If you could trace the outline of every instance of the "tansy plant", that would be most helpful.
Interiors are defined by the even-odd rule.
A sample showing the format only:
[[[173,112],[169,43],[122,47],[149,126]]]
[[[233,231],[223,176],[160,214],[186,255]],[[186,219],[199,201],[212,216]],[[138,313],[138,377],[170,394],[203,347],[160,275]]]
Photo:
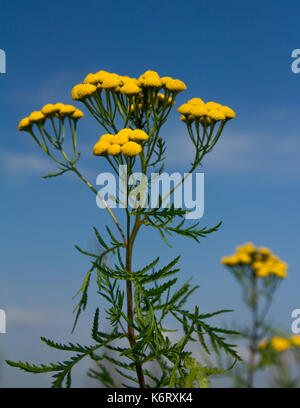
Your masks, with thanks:
[[[223,257],[221,261],[231,272],[242,288],[244,301],[251,313],[251,327],[241,330],[242,336],[247,340],[248,344],[249,359],[237,368],[238,374],[234,376],[236,385],[242,386],[246,386],[250,388],[254,386],[254,374],[263,367],[262,361],[259,357],[262,342],[271,329],[266,323],[266,317],[272,303],[274,294],[282,280],[287,276],[287,264],[281,260],[269,249],[265,247],[256,247],[251,243],[247,243],[236,248],[236,253],[230,256]],[[272,342],[272,349],[278,351],[291,343],[286,340],[275,336]]]
[[[145,209],[139,203],[131,210],[125,204],[122,217],[118,220],[107,203],[77,168],[80,155],[77,149],[77,133],[78,121],[84,114],[73,105],[49,104],[20,121],[19,130],[30,134],[39,147],[57,164],[57,171],[43,177],[54,177],[68,172],[75,173],[102,202],[112,219],[115,230],[108,226],[100,231],[94,227],[95,235],[103,250],[101,254],[93,253],[75,247],[90,259],[91,266],[78,293],[81,297],[76,307],[75,327],[81,312],[86,308],[89,284],[93,274],[97,277],[98,293],[106,305],[105,314],[110,323],[111,331],[103,332],[99,326],[100,311],[96,309],[91,332],[93,345],[61,344],[42,337],[42,341],[51,347],[75,353],[68,361],[38,366],[27,363],[7,361],[11,365],[32,373],[53,373],[53,387],[71,386],[71,369],[87,355],[97,364],[98,369],[89,371],[89,375],[99,380],[104,386],[115,387],[113,376],[105,367],[105,361],[112,363],[116,371],[124,377],[124,386],[134,385],[142,387],[188,387],[208,385],[208,375],[220,373],[217,369],[204,366],[194,358],[187,348],[189,343],[197,340],[208,353],[205,337],[209,339],[214,350],[223,349],[235,359],[240,359],[233,346],[227,343],[224,334],[233,332],[210,326],[207,319],[226,310],[212,313],[200,313],[198,306],[191,310],[184,307],[187,300],[197,287],[187,282],[178,288],[177,281],[179,255],[164,266],[159,267],[159,256],[138,271],[133,265],[134,243],[139,233],[150,227],[158,231],[165,243],[175,234],[197,241],[216,230],[220,224],[212,228],[200,227],[198,222],[189,224],[185,217],[187,211],[173,205],[163,206],[164,197],[159,197],[156,209]],[[81,102],[99,124],[102,134],[93,147],[93,154],[108,162],[113,172],[118,175],[120,164],[126,168],[128,181],[135,170],[148,176],[152,170],[162,174],[167,143],[160,135],[160,130],[165,123],[179,93],[187,88],[181,80],[160,76],[155,71],[147,71],[137,79],[103,71],[88,74],[82,83],[74,86],[71,93],[73,100]],[[234,110],[215,102],[204,103],[200,98],[194,98],[178,108],[194,148],[194,156],[189,173],[193,172],[216,144],[226,124],[235,117]],[[171,315],[180,327],[173,330],[181,332],[175,341],[170,341],[166,320]],[[71,151],[65,151],[64,144],[65,138],[71,138],[72,146]],[[128,196],[134,187],[127,183],[125,187]],[[107,258],[112,256],[115,264],[106,263]],[[156,375],[151,369],[154,362],[157,366]]]
[[[298,388],[300,385],[299,379],[300,359],[300,335],[293,335],[289,336],[284,333],[277,333],[275,332],[273,336],[262,340],[258,345],[259,353],[259,360],[258,364],[262,368],[270,367],[271,371],[271,377],[272,381],[271,385],[280,388]]]

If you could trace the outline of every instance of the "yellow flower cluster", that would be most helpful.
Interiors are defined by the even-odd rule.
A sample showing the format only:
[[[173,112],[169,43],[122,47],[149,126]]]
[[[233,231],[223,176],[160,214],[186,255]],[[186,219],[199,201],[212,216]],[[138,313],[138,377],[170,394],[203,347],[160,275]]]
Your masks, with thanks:
[[[34,124],[44,123],[45,119],[56,117],[60,118],[69,117],[74,120],[78,120],[80,118],[84,116],[84,113],[80,110],[71,105],[67,105],[60,103],[54,104],[47,104],[39,111],[35,111],[31,113],[28,117],[23,118],[20,122],[18,126],[18,131],[29,131]]]
[[[76,85],[72,90],[71,95],[74,100],[82,100],[93,95],[97,89],[102,89],[114,91],[126,95],[137,95],[141,92],[143,88],[148,88],[157,89],[164,88],[171,92],[177,93],[186,89],[185,85],[182,81],[168,77],[160,78],[157,72],[148,70],[137,79],[126,76],[121,76],[114,73],[110,73],[102,70],[95,73],[89,73],[81,84]]]
[[[269,346],[271,346],[275,351],[280,352],[287,350],[294,346],[295,347],[300,347],[300,335],[293,335],[289,338],[290,339],[277,336],[273,337],[269,340],[265,339],[260,342],[258,346],[260,350],[264,350],[265,349]]]
[[[273,275],[279,278],[285,278],[287,275],[287,270],[288,266],[285,262],[281,261],[279,257],[272,253],[270,249],[263,247],[256,248],[252,243],[247,243],[242,246],[236,247],[236,253],[230,256],[224,257],[221,260],[222,264],[227,266],[232,267],[245,264],[251,266],[256,276],[264,278],[270,276],[268,275]]]
[[[140,129],[133,130],[128,128],[124,128],[115,135],[109,134],[105,134],[101,136],[99,140],[95,145],[93,150],[93,154],[98,156],[106,154],[116,156],[114,155],[123,154],[127,156],[135,156],[141,153],[142,149],[141,145],[136,142],[142,142],[148,140],[149,136],[145,132]]]
[[[228,107],[215,102],[210,102],[204,103],[203,99],[197,98],[193,98],[186,103],[182,105],[177,109],[182,115],[180,119],[185,122],[193,122],[194,120],[198,120],[202,123],[210,124],[212,120],[213,121],[222,121],[232,119],[236,117],[235,113],[232,109]]]

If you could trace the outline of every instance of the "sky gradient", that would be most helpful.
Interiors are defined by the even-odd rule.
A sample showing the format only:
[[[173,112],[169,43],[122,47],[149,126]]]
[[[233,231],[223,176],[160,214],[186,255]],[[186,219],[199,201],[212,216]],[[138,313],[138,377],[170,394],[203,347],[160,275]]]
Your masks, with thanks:
[[[0,122],[1,256],[0,307],[7,312],[7,334],[0,334],[0,359],[27,360],[39,363],[59,359],[60,355],[49,350],[38,340],[41,335],[60,341],[85,341],[89,344],[90,319],[98,300],[94,291],[89,309],[82,317],[78,332],[71,338],[73,295],[80,286],[84,274],[89,268],[88,261],[74,249],[74,244],[88,248],[95,246],[91,226],[96,225],[101,230],[110,221],[104,212],[96,207],[94,196],[75,177],[69,176],[45,181],[39,177],[54,168],[26,133],[17,133],[19,119],[48,103],[72,103],[70,92],[73,86],[82,81],[86,74],[102,69],[136,77],[149,68],[155,70],[161,75],[179,78],[187,84],[187,90],[177,97],[176,107],[193,97],[216,101],[232,107],[237,113],[236,119],[227,125],[219,143],[204,163],[205,183],[205,214],[201,221],[203,225],[211,226],[223,221],[221,229],[198,244],[179,238],[174,239],[172,249],[164,248],[157,234],[148,232],[136,244],[135,262],[138,266],[145,265],[160,253],[163,264],[181,253],[182,281],[193,276],[200,289],[194,299],[204,313],[224,308],[235,309],[234,313],[218,319],[216,323],[247,322],[248,316],[242,302],[239,288],[230,275],[220,264],[220,258],[233,252],[236,245],[249,241],[269,247],[289,264],[289,275],[278,291],[270,316],[277,326],[290,332],[292,310],[300,307],[300,264],[298,252],[300,225],[299,211],[300,151],[299,91],[300,77],[291,71],[292,49],[300,48],[299,1],[267,1],[177,1],[60,1],[42,2],[30,0],[23,2],[1,0],[0,29],[0,48],[6,51],[8,73],[0,75]],[[168,145],[167,171],[186,171],[192,152],[185,129],[175,108],[162,132]],[[94,185],[97,174],[107,169],[101,160],[92,156],[91,151],[101,132],[93,118],[88,115],[79,123],[79,148],[83,156],[80,166]],[[0,386],[48,386],[48,377],[27,375],[0,364]],[[86,386],[88,381],[81,371],[75,374],[75,386]]]

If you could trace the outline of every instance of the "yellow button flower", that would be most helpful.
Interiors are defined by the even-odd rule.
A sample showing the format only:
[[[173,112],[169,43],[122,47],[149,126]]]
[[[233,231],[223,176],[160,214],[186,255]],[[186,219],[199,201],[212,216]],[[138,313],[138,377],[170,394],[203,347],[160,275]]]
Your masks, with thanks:
[[[120,87],[120,91],[122,94],[129,95],[133,95],[138,94],[140,93],[142,89],[136,84],[132,83],[126,83],[124,86]]]
[[[121,146],[118,144],[114,144],[116,143],[112,144],[108,147],[107,152],[110,155],[116,155],[120,153],[121,151]]]
[[[121,78],[116,74],[112,73],[107,73],[106,77],[104,74],[103,80],[101,84],[101,88],[109,90],[115,89],[116,88],[122,84]]]
[[[132,141],[129,141],[129,142],[123,145],[122,148],[122,152],[124,155],[131,156],[135,156],[141,153],[142,149],[142,148],[139,144]]]
[[[194,117],[198,118],[200,117],[209,115],[210,113],[204,106],[200,105],[190,105],[191,107],[191,113]]]
[[[225,114],[219,110],[216,109],[208,111],[208,114],[210,118],[216,121],[223,120],[227,119],[226,118]]]
[[[113,143],[114,135],[110,134],[105,134],[101,136],[99,140],[99,142],[106,142]]]
[[[18,129],[20,131],[25,131],[29,130],[32,126],[32,124],[29,119],[30,118],[26,117],[20,120],[22,121],[19,122]]]
[[[230,108],[227,106],[222,106],[220,109],[225,115],[227,119],[232,119],[236,117],[236,115],[234,111]]]
[[[192,105],[186,103],[186,104],[181,105],[177,110],[177,111],[183,115],[187,115],[191,114]]]
[[[89,84],[79,84],[74,87],[73,88],[71,92],[72,99],[77,100],[81,100],[92,95],[97,89],[95,85]]]
[[[218,103],[210,101],[206,103],[205,106],[208,110],[217,110],[223,107],[222,106],[222,105]]]
[[[205,105],[204,101],[202,99],[198,98],[193,98],[189,100],[188,103],[188,104],[193,105]]]
[[[107,152],[108,148],[110,147],[110,143],[108,142],[103,142],[101,141],[96,143],[93,149],[93,154],[97,156],[103,155],[103,154]]]
[[[81,110],[77,109],[76,109],[74,113],[70,116],[75,120],[79,119],[83,117],[84,117],[84,113]]]
[[[299,347],[300,347],[300,335],[292,335],[291,337],[291,341],[294,346]]]
[[[135,129],[137,130],[133,130],[131,134],[129,135],[129,139],[134,140],[139,140],[144,141],[149,139],[149,135],[147,133],[140,129]]]
[[[65,105],[60,109],[59,114],[61,116],[71,116],[76,110],[76,108],[74,106],[70,105]]]
[[[44,119],[45,121],[45,117],[43,113],[39,111],[35,111],[31,113],[29,117],[29,121],[32,123],[38,123],[43,121]]]
[[[53,104],[46,104],[41,110],[41,111],[45,116],[49,117],[54,116],[58,111],[59,113],[59,108],[58,108]]]
[[[184,82],[180,80],[176,79],[171,79],[165,82],[167,83],[164,85],[167,90],[174,92],[180,92],[186,90],[187,88]]]
[[[276,336],[271,339],[271,344],[274,350],[278,352],[281,352],[286,350],[290,348],[291,346],[291,342],[288,340],[287,339]]]

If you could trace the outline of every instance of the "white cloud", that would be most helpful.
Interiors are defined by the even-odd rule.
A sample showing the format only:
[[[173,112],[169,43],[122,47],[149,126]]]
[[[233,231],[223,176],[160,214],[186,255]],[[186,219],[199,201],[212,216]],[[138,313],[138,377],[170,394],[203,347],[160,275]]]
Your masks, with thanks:
[[[268,173],[273,172],[277,174],[279,173],[299,174],[300,166],[299,158],[300,144],[299,137],[290,136],[286,137],[272,137],[268,135],[256,134],[249,134],[229,133],[224,132],[214,150],[204,159],[205,169],[232,172],[255,173],[263,171]],[[174,137],[172,142],[168,143],[168,160],[169,164],[182,164],[191,162],[194,153],[193,146],[183,135],[179,137]]]
[[[32,326],[39,325],[42,323],[49,321],[49,319],[53,320],[54,316],[54,312],[50,313],[49,311],[45,310],[39,310],[14,306],[12,306],[5,309],[7,321],[10,325],[15,326]]]
[[[20,152],[6,151],[1,151],[0,154],[1,161],[7,171],[10,173],[21,175],[25,172],[46,172],[51,170],[51,165],[49,160],[42,158],[37,155]]]

